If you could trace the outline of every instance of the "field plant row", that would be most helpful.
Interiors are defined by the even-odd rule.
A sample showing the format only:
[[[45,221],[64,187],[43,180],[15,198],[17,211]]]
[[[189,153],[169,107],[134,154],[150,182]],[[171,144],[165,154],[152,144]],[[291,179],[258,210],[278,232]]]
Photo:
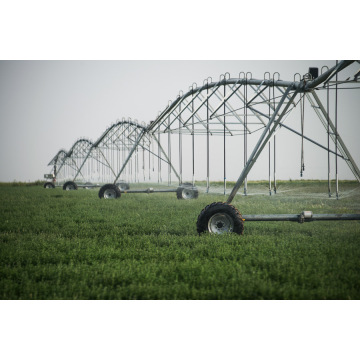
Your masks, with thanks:
[[[284,222],[246,223],[243,237],[233,234],[217,236],[207,234],[199,236],[196,231],[196,220],[201,210],[212,202],[226,200],[224,196],[201,193],[197,200],[177,200],[174,193],[150,194],[124,194],[117,200],[98,199],[98,189],[66,192],[59,188],[45,189],[39,186],[15,186],[0,186],[0,299],[360,299],[360,225],[359,221],[343,222],[319,222],[301,224]],[[307,186],[287,182],[281,185],[289,191],[272,196],[264,195],[237,196],[233,203],[243,214],[286,213],[299,213],[305,209],[317,213],[360,213],[360,190],[355,182],[340,183],[343,196],[339,200],[327,197],[327,183],[307,182]],[[249,188],[254,190],[265,185],[253,183]]]

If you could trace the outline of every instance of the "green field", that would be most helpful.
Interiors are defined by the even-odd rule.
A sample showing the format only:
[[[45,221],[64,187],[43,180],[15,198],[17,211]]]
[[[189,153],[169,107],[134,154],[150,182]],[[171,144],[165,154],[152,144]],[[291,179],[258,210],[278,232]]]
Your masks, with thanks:
[[[231,234],[220,236],[206,234],[199,237],[196,231],[196,220],[201,210],[210,203],[225,200],[224,194],[200,194],[197,200],[177,200],[175,194],[124,194],[117,200],[98,199],[98,189],[66,192],[59,188],[46,190],[40,186],[13,186],[18,184],[1,184],[0,189],[0,299],[360,299],[360,221],[297,223],[284,222],[246,223],[244,235]],[[340,200],[327,197],[327,182],[313,181],[279,182],[279,194],[268,197],[266,183],[249,183],[249,196],[237,196],[233,203],[243,214],[299,213],[305,209],[316,213],[360,213],[360,196],[359,183],[343,181],[340,185]],[[221,193],[221,183],[217,189]]]

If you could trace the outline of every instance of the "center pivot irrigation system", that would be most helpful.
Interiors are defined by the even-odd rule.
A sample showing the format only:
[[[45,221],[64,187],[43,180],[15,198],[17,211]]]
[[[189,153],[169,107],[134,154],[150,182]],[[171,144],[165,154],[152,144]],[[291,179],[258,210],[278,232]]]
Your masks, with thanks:
[[[130,190],[129,181],[119,180],[121,175],[126,179],[131,179],[139,183],[142,169],[142,180],[146,180],[145,168],[147,164],[150,170],[152,160],[156,157],[159,163],[166,162],[180,181],[179,176],[156,137],[152,133],[148,132],[145,123],[141,125],[136,121],[122,119],[108,128],[94,143],[86,139],[78,139],[68,152],[61,149],[48,165],[53,167],[52,173],[44,176],[52,180],[45,183],[44,188],[54,188],[56,183],[61,184],[63,190],[76,190],[80,187],[88,189],[100,186],[99,198],[114,199],[119,198],[122,193],[154,193],[175,192],[178,199],[194,199],[198,197],[198,189],[191,183],[180,183],[178,187],[173,189],[156,189],[150,188],[143,190]],[[154,152],[154,143],[156,144],[158,152]]]
[[[99,192],[100,198],[118,198],[122,192],[177,192],[178,198],[192,199],[198,197],[198,191],[195,185],[195,135],[205,136],[206,156],[206,193],[210,190],[210,139],[217,135],[223,143],[224,194],[226,194],[227,146],[226,138],[243,138],[244,166],[226,202],[215,202],[205,207],[198,216],[197,225],[198,233],[208,232],[218,234],[228,232],[243,233],[245,221],[291,221],[304,222],[322,220],[360,220],[360,214],[326,214],[318,215],[305,211],[298,215],[242,215],[231,203],[240,188],[244,185],[244,194],[247,195],[247,176],[263,151],[268,145],[269,153],[269,192],[271,196],[272,188],[270,170],[270,140],[273,144],[274,162],[273,190],[276,194],[275,158],[276,146],[276,132],[282,127],[301,137],[301,176],[304,169],[303,144],[305,139],[328,152],[328,190],[331,197],[330,180],[330,154],[335,155],[336,167],[336,195],[338,199],[338,158],[344,160],[357,180],[360,182],[360,171],[338,131],[337,96],[339,86],[345,84],[355,89],[358,84],[359,70],[353,77],[339,81],[338,74],[344,69],[359,62],[345,60],[336,63],[333,68],[322,67],[320,76],[318,68],[310,68],[308,73],[302,77],[297,73],[292,81],[280,80],[280,74],[265,73],[263,79],[253,79],[251,73],[240,73],[238,78],[233,78],[227,73],[216,82],[209,78],[205,80],[202,86],[192,85],[187,93],[182,93],[161,112],[156,119],[147,126],[125,119],[109,127],[95,143],[80,138],[68,153],[63,150],[59,151],[49,164],[54,167],[51,176],[53,181],[46,183],[44,187],[54,187],[55,176],[63,178],[63,190],[74,190],[79,186],[74,181],[82,177],[83,187],[93,187],[92,181],[104,183]],[[128,180],[138,182],[142,171],[144,181],[146,177],[145,171],[148,167],[149,181],[154,170],[154,157],[157,158],[158,182],[162,180],[162,164],[167,165],[168,185],[171,185],[171,175],[175,174],[179,182],[179,188],[171,190],[129,190]],[[322,145],[316,141],[304,135],[304,107],[307,100],[327,133],[327,146]],[[301,132],[296,131],[283,123],[298,105],[301,113]],[[334,119],[330,118],[330,101],[329,90],[335,90],[335,112]],[[248,152],[248,135],[256,133],[260,135],[252,151]],[[185,167],[190,168],[192,183],[183,183],[183,171]],[[186,148],[191,150],[191,159],[183,158],[183,149],[185,141],[182,135],[188,135]],[[327,95],[325,106],[317,95],[317,90],[325,90]],[[175,140],[177,172],[173,164],[174,147],[171,140]],[[335,150],[331,150],[329,142],[334,142]],[[232,154],[231,158],[239,158],[237,154]],[[120,176],[127,180],[119,182]]]

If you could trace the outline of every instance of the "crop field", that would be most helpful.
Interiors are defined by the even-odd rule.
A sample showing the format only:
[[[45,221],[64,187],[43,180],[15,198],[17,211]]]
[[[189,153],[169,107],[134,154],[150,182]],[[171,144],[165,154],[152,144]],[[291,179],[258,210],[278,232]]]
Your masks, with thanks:
[[[45,189],[41,186],[22,186],[14,183],[0,185],[0,299],[9,299],[360,299],[360,221],[326,221],[301,224],[290,222],[245,222],[244,236],[233,234],[219,236],[207,234],[199,236],[196,231],[197,216],[206,205],[216,201],[225,201],[221,184],[213,185],[209,194],[201,192],[197,200],[177,200],[175,193],[149,194],[123,194],[119,200],[98,199],[98,189],[65,192],[61,188]],[[291,181],[278,183],[278,194],[269,197],[265,182],[249,183],[249,196],[236,195],[233,204],[243,214],[298,214],[304,210],[320,213],[360,213],[360,188],[357,182],[340,182],[340,200],[327,196],[327,183],[319,181]],[[148,184],[139,184],[131,187],[147,188]],[[199,182],[199,188],[203,189],[204,184]]]

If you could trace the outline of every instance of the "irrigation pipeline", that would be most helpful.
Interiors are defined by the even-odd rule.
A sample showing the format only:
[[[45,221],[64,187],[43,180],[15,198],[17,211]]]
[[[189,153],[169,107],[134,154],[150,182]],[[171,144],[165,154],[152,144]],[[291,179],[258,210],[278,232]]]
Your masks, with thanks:
[[[202,87],[192,88],[187,93],[183,94],[165,108],[153,122],[148,126],[147,131],[152,131],[162,120],[166,118],[169,113],[182,101],[187,97],[205,90],[206,90],[208,94],[208,90],[225,84],[242,85],[252,85],[288,88],[293,91],[304,92],[310,91],[312,89],[325,82],[329,82],[335,74],[348,66],[354,62],[353,60],[345,60],[340,62],[330,69],[322,74],[317,78],[306,83],[306,84],[302,81],[298,82],[294,81],[287,81],[270,79],[266,80],[266,79],[261,80],[249,78],[246,76],[242,79],[223,79],[218,82],[209,82],[207,78]]]
[[[288,214],[282,214],[260,215],[243,215],[243,220],[247,221],[289,221],[302,223],[306,222],[319,221],[344,220],[360,220],[360,214],[314,214],[310,211],[303,211],[300,215]]]
[[[171,189],[161,189],[147,188],[149,189],[141,190],[124,190],[120,192],[123,193],[127,194],[134,193],[156,193],[160,192],[162,193],[173,192],[177,192],[178,189],[177,188]]]

